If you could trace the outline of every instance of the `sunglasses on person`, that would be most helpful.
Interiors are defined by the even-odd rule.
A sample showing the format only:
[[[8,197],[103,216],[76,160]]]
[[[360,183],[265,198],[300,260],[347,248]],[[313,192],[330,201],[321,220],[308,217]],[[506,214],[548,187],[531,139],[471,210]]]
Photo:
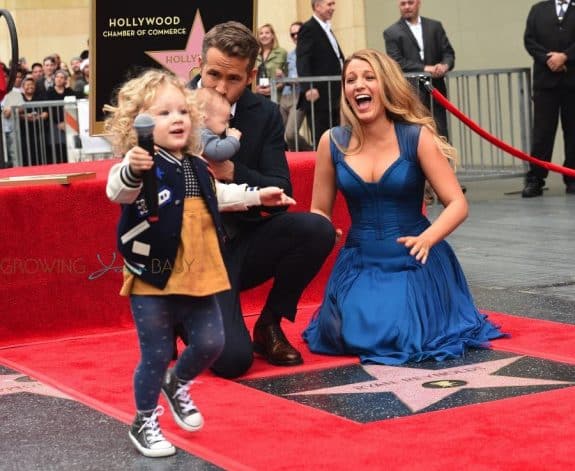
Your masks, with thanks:
[[[290,34],[291,38],[295,38],[294,39],[298,36],[298,32],[291,32]]]

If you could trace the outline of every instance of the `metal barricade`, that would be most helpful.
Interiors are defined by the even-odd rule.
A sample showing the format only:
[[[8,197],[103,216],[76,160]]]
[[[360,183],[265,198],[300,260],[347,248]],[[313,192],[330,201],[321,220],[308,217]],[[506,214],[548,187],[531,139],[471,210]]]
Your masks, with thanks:
[[[320,138],[317,134],[313,124],[307,124],[305,132],[307,136],[304,140],[305,144],[302,147],[302,137],[299,133],[302,125],[305,121],[309,121],[314,122],[316,110],[315,103],[310,102],[310,114],[306,119],[303,113],[299,114],[296,112],[299,99],[299,91],[301,84],[305,83],[306,86],[313,88],[317,85],[327,83],[329,109],[330,123],[330,127],[335,126],[339,124],[331,119],[333,102],[332,97],[332,93],[333,87],[340,87],[341,76],[316,76],[304,78],[272,78],[271,83],[271,100],[281,105],[281,99],[283,92],[278,93],[277,85],[280,84],[290,85],[292,109],[289,115],[295,115],[297,119],[301,119],[301,121],[297,121],[295,126],[290,127],[295,133],[286,134],[286,141],[289,149],[294,151],[307,150],[307,142],[311,148],[315,149]]]
[[[530,95],[531,85],[529,68],[516,68],[450,72],[447,77],[448,99],[460,110],[487,131],[506,143],[525,152],[530,150],[532,119]],[[89,136],[87,121],[88,100],[80,100],[71,102],[53,101],[28,102],[16,107],[12,115],[16,155],[12,156],[13,166],[32,165],[107,158],[113,157],[111,148],[103,138]],[[526,163],[506,154],[477,135],[448,112],[447,117],[448,134],[451,142],[459,152],[458,177],[461,181],[511,177],[523,175],[528,167]],[[275,85],[281,83],[291,86],[290,104],[295,122],[287,128],[293,132],[285,137],[289,149],[295,151],[315,149],[319,137],[301,110],[297,111],[299,96],[298,88],[303,83],[311,85],[329,82],[328,94],[335,87],[340,87],[340,76],[310,77],[272,79],[272,100],[279,104],[281,95]],[[424,87],[420,79],[426,74],[405,74],[407,78],[419,92]],[[315,110],[312,102],[309,116],[312,124]],[[432,102],[431,115],[438,105]],[[333,126],[339,123],[329,123]]]
[[[514,68],[451,72],[447,76],[448,99],[460,110],[487,131],[507,143],[525,152],[529,152],[532,123],[530,96],[530,68]],[[452,115],[447,112],[447,127],[450,141],[458,151],[459,157],[457,172],[460,181],[466,181],[499,178],[509,178],[523,175],[527,169],[526,163],[506,154],[500,149],[485,141]],[[323,76],[321,77],[279,78],[272,79],[272,100],[278,103],[282,93],[277,90],[276,84],[289,84],[293,94],[300,84],[312,84],[316,82],[329,82],[336,86],[340,86],[341,76]],[[429,78],[428,74],[410,73],[404,75],[420,95],[426,94],[421,78]],[[286,137],[286,142],[294,142],[288,148],[295,151],[299,150],[298,142],[301,138],[299,132]],[[318,138],[312,124],[305,122],[311,142],[314,147]],[[433,116],[440,105],[431,101],[430,111]],[[298,99],[293,98],[292,103],[294,114]],[[311,112],[313,117],[314,108],[312,103]]]
[[[17,154],[14,162],[15,166],[28,166],[67,162],[67,150],[65,140],[65,132],[62,128],[64,120],[63,115],[63,101],[40,101],[24,103],[14,108],[12,115]]]
[[[448,97],[453,104],[482,128],[506,143],[527,153],[530,153],[532,125],[533,121],[531,101],[531,77],[529,68],[514,68],[512,69],[494,69],[450,72],[447,77]],[[509,155],[499,148],[487,142],[449,114],[451,143],[458,149],[460,156],[458,174],[461,180],[476,180],[514,177],[524,175],[528,167],[527,163]]]
[[[12,166],[27,166],[74,162],[84,160],[90,160],[113,157],[111,147],[103,138],[88,138],[91,141],[97,139],[98,148],[91,149],[85,147],[86,138],[81,135],[87,133],[87,126],[83,133],[79,125],[78,111],[87,108],[87,100],[69,100],[67,96],[65,100],[56,100],[27,102],[13,107],[11,117],[2,119],[10,119],[13,131],[10,138],[14,145],[11,150],[7,153],[8,161]]]

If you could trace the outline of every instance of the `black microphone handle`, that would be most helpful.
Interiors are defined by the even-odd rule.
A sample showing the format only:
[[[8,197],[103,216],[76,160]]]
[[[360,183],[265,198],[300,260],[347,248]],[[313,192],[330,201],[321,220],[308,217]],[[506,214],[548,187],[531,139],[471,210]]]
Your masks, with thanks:
[[[156,166],[154,164],[151,169],[144,172],[142,177],[145,202],[149,212],[148,215],[148,220],[153,223],[159,219],[158,210],[158,196],[157,183],[155,175]],[[138,135],[138,146],[149,152],[154,157],[154,146],[152,134],[151,134],[147,136]]]

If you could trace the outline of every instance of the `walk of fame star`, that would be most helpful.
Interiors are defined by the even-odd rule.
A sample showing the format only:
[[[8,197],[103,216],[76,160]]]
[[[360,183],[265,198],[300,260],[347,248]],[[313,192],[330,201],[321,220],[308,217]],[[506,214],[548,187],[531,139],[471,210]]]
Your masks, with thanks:
[[[314,395],[357,394],[389,392],[395,394],[413,413],[422,410],[444,399],[462,389],[535,386],[544,385],[573,385],[575,382],[547,380],[531,378],[525,378],[492,374],[513,363],[523,357],[516,356],[508,358],[437,370],[379,365],[362,365],[362,368],[375,380],[294,393],[290,395]]]
[[[0,396],[22,393],[29,393],[52,397],[70,399],[70,397],[54,388],[43,384],[25,375],[19,374],[14,374],[10,375],[0,375]]]
[[[192,27],[190,31],[185,49],[179,50],[155,51],[146,51],[146,54],[179,77],[181,77],[186,82],[192,78],[198,70],[200,64],[199,61],[201,54],[201,47],[205,32],[204,26],[198,9],[195,16]]]
[[[255,378],[239,381],[245,385],[265,392],[360,423],[366,423],[494,401],[575,386],[575,365],[539,358],[492,350],[475,349],[468,352],[465,357],[441,362],[428,361],[399,366],[369,365],[354,364],[277,376],[271,382],[269,378]]]

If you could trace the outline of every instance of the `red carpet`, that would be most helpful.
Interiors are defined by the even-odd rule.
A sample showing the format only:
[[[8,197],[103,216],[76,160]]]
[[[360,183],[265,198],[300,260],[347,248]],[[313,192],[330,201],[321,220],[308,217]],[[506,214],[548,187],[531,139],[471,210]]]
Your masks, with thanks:
[[[194,398],[206,416],[206,427],[198,433],[190,435],[176,428],[171,418],[162,417],[166,434],[177,446],[227,469],[372,469],[376,468],[420,470],[473,469],[537,470],[546,469],[569,469],[572,464],[572,446],[575,441],[575,430],[572,426],[572,412],[575,407],[573,387],[514,398],[365,424],[361,424],[205,373],[193,390]],[[23,372],[63,391],[80,401],[126,423],[131,422],[133,409],[131,377],[138,355],[135,333],[129,330],[120,332],[0,350],[0,363]],[[494,348],[575,364],[575,326],[492,313],[490,317],[514,337],[494,342]],[[271,376],[354,363],[356,359],[311,355],[298,337],[312,312],[309,308],[301,311],[297,323],[287,327],[287,334],[305,354],[305,365],[292,368],[272,367],[258,359],[249,377]]]
[[[61,390],[81,402],[126,423],[131,422],[134,409],[131,376],[138,359],[137,344],[126,299],[118,296],[121,275],[117,270],[121,263],[115,256],[115,226],[120,209],[106,200],[104,189],[110,161],[0,171],[0,177],[12,175],[96,171],[97,179],[65,185],[0,188],[0,237],[3,249],[0,259],[0,364],[16,369]],[[207,418],[204,430],[192,435],[176,429],[171,418],[162,418],[168,437],[179,447],[226,469],[331,469],[450,470],[454,469],[511,470],[571,469],[575,432],[572,421],[575,399],[572,387],[463,407],[362,424],[233,382],[205,374],[191,392]],[[496,349],[575,364],[575,326],[493,313],[489,316],[513,337],[493,342]],[[270,377],[358,363],[356,359],[311,355],[298,337],[319,300],[336,254],[337,248],[303,296],[297,324],[285,324],[286,335],[304,352],[305,365],[291,368],[275,368],[258,359],[247,378]],[[298,212],[309,209],[314,163],[314,154],[288,154]],[[244,294],[241,299],[247,314],[259,312],[266,286]],[[341,200],[334,216],[335,226],[345,229],[349,223]]]
[[[0,253],[0,347],[64,337],[106,332],[131,327],[132,323],[127,301],[117,295],[121,284],[121,258],[117,252],[115,238],[119,206],[108,201],[104,193],[108,171],[115,161],[105,161],[18,168],[0,170],[0,178],[7,176],[94,171],[97,179],[75,182],[70,185],[23,186],[0,188],[0,239],[2,246]],[[313,153],[288,153],[290,171],[294,177],[294,196],[297,201],[294,211],[307,211],[310,205],[315,157]],[[301,305],[317,304],[322,298],[324,285],[336,255],[335,249],[321,272],[310,285],[303,296]],[[263,286],[241,295],[245,313],[252,313],[261,310],[265,293],[270,287]],[[335,225],[344,229],[349,225],[344,203],[340,201],[334,215]]]

